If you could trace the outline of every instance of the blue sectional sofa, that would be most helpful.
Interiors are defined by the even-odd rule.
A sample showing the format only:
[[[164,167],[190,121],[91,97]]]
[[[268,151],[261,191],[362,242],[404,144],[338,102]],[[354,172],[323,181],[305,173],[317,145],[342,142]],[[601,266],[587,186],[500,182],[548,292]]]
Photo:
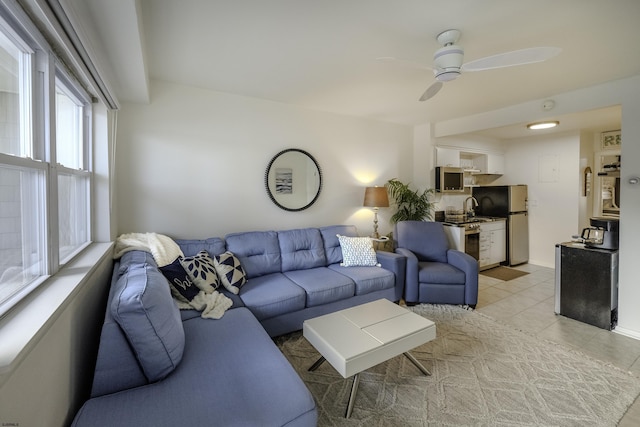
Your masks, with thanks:
[[[240,260],[248,279],[237,295],[224,291],[234,302],[221,319],[205,319],[195,310],[179,310],[172,298],[168,283],[150,253],[136,250],[125,253],[115,265],[99,347],[91,395],[74,418],[73,427],[128,426],[316,426],[317,412],[313,396],[270,338],[300,329],[305,319],[381,298],[397,301],[402,297],[405,269],[405,257],[389,252],[379,252],[376,257],[381,266],[347,267],[340,265],[343,257],[337,234],[356,237],[358,232],[352,225],[293,230],[236,233],[204,240],[176,240],[186,257],[205,250],[213,257],[230,250]]]

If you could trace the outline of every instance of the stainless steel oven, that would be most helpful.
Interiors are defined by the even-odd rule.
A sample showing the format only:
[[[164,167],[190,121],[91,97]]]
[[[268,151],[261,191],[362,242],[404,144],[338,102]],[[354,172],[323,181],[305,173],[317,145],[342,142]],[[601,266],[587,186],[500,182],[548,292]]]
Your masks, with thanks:
[[[477,260],[479,260],[480,250],[480,231],[479,224],[464,224],[465,232],[465,252],[473,257]]]

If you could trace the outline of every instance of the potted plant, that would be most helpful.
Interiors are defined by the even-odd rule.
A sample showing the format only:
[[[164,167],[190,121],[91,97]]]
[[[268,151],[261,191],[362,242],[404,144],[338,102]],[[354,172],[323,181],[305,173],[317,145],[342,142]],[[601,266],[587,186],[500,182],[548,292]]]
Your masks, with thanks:
[[[422,192],[411,190],[408,184],[403,183],[395,178],[393,178],[386,183],[389,196],[393,199],[397,209],[396,213],[390,218],[390,222],[394,224],[400,221],[411,220],[424,221],[429,220],[433,220],[433,215],[434,203],[431,198],[434,194],[434,189],[426,189]]]

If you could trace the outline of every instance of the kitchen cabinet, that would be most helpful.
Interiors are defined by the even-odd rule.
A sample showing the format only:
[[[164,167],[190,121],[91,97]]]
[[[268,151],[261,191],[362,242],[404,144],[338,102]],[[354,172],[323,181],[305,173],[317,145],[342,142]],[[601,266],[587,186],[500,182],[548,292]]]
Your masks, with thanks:
[[[500,154],[493,154],[483,154],[474,158],[473,164],[476,170],[473,172],[476,174],[484,175],[488,174],[493,175],[500,175],[504,174],[504,167],[505,163],[504,159],[504,155]]]
[[[480,224],[480,243],[479,266],[480,270],[485,270],[498,265],[506,260],[506,223],[504,219],[490,222]]]
[[[436,166],[455,167],[460,167],[460,150],[451,148],[441,147],[436,147]]]
[[[436,157],[435,166],[456,167],[461,167],[466,172],[470,174],[491,174],[500,175],[504,174],[505,164],[504,154],[473,152],[462,151],[456,148],[444,147],[435,147],[435,153]]]
[[[490,253],[489,264],[498,264],[506,260],[506,232],[505,221],[498,221],[502,224],[502,228],[491,231],[490,238]]]
[[[464,174],[464,187],[474,187],[476,184],[475,179],[475,175],[482,172],[482,168],[485,163],[484,159],[485,155],[476,153],[460,152],[460,166],[463,170]]]
[[[485,173],[490,174],[496,174],[500,175],[504,174],[505,164],[504,155],[500,154],[486,154],[486,162]]]
[[[480,173],[485,165],[486,163],[485,159],[486,155],[484,154],[464,152],[460,152],[460,167],[462,167],[465,172],[474,173]]]

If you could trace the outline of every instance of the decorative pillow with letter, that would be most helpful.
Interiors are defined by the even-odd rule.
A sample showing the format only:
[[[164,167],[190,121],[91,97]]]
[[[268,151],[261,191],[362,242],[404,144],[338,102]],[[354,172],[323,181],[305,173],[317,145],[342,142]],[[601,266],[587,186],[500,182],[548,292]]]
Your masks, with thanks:
[[[180,262],[180,256],[173,263],[159,268],[160,270],[169,282],[171,290],[173,296],[180,301],[187,303],[195,298],[200,290],[192,281]]]
[[[343,262],[339,264],[346,267],[353,266],[379,266],[371,238],[367,237],[347,237],[338,234],[337,236],[341,247]]]
[[[216,270],[224,287],[231,292],[235,294],[238,294],[240,287],[247,282],[245,271],[237,257],[231,252],[228,251],[215,257],[214,261]]]
[[[206,293],[211,293],[219,287],[219,281],[213,259],[208,254],[204,249],[194,256],[181,258],[180,263],[187,273],[195,285]]]

